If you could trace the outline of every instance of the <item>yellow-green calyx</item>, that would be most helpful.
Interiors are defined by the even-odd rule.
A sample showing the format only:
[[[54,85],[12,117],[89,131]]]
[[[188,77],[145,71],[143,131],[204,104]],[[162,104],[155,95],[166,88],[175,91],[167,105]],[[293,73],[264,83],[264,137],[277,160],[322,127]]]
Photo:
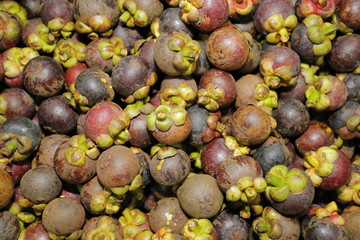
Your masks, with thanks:
[[[69,38],[72,34],[72,30],[73,31],[75,27],[75,23],[70,21],[68,22],[67,22],[62,18],[56,17],[48,22],[47,26],[52,34],[57,37],[61,37],[65,39]]]
[[[119,18],[121,22],[125,23],[127,27],[134,27],[136,26],[141,27],[145,27],[150,24],[148,15],[147,14],[144,10],[138,9],[136,2],[132,0],[118,0],[117,3],[120,9],[120,14],[121,12],[120,18]]]
[[[322,18],[318,15],[312,14],[305,18],[303,22],[307,26],[306,34],[308,38],[314,45],[313,50],[316,57],[324,56],[330,52],[332,47],[331,39],[332,40],[335,38],[337,29],[338,29],[337,25],[332,24],[328,22],[324,23]]]
[[[240,200],[245,203],[248,204],[254,203],[260,196],[260,193],[264,192],[266,188],[267,185],[265,179],[261,177],[252,178],[248,176],[244,177],[243,177],[238,180],[238,184],[231,187],[226,191],[226,196],[227,200],[232,201],[238,201]]]
[[[259,101],[255,104],[258,106],[265,106],[270,108],[271,109],[276,108],[277,106],[278,95],[277,95],[276,91],[272,90],[270,90],[268,86],[266,84],[262,83],[261,83],[257,85],[254,90],[254,98]]]
[[[176,52],[172,62],[173,67],[183,75],[191,75],[195,70],[196,66],[196,62],[200,55],[201,51],[201,46],[196,40],[192,40],[188,38],[180,33],[175,33],[169,40],[167,44],[170,51]]]
[[[176,240],[176,238],[174,234],[172,229],[167,227],[162,227],[154,233],[154,234],[151,238],[151,240]]]
[[[4,68],[5,72],[5,76],[9,78],[14,78],[19,77],[24,67],[27,63],[27,62],[36,57],[40,55],[37,51],[29,47],[20,48],[18,47],[14,47],[9,49],[8,49],[5,54],[6,54],[6,59],[3,63]]]
[[[80,62],[84,62],[85,60],[86,45],[85,44],[80,42],[76,43],[74,40],[70,39],[60,39],[57,44],[55,49],[54,52],[53,58],[59,63],[61,63],[63,67],[68,68],[77,64]]]
[[[316,208],[310,211],[310,213],[315,212],[316,217],[319,218],[329,218],[329,220],[333,223],[337,225],[344,225],[345,223],[345,221],[343,217],[336,212],[339,210],[337,205],[335,201],[332,201],[323,208]]]
[[[187,116],[187,112],[184,108],[180,107],[172,107],[165,105],[159,105],[148,117],[146,121],[147,127],[150,131],[160,131],[165,132],[169,130],[173,125],[178,126],[182,125],[185,123]]]
[[[343,203],[350,203],[354,202],[355,204],[360,205],[360,174],[358,173],[352,172],[349,180],[347,183],[336,190],[336,195],[338,200]]]
[[[124,110],[130,118],[131,119],[135,118],[137,116],[141,113],[145,115],[149,115],[150,113],[154,111],[155,107],[150,103],[146,103],[142,101],[138,100],[136,102],[132,104],[128,104]]]
[[[334,166],[333,162],[338,159],[338,154],[337,150],[330,147],[322,147],[315,151],[310,151],[306,153],[305,152],[304,161],[304,166],[308,169],[305,171],[307,175],[308,174],[313,183],[314,186],[317,187],[321,185],[322,179],[323,178],[328,176],[333,172]]]
[[[0,2],[0,10],[8,12],[17,17],[20,21],[22,25],[27,21],[27,12],[25,8],[21,6],[18,2],[11,0],[6,0],[8,1],[4,1]]]
[[[6,31],[1,29],[0,32],[0,39],[2,39],[5,37],[10,40],[15,40],[18,38],[19,34],[21,31],[21,27],[16,19],[9,16],[10,14],[4,12],[0,12],[0,22],[1,26],[6,26]]]
[[[351,132],[353,132],[360,131],[360,115],[355,115],[353,116],[348,119],[347,118],[346,125],[347,129]]]
[[[99,35],[103,37],[109,37],[111,36],[113,31],[111,27],[111,20],[108,16],[102,15],[94,15],[87,20],[87,24],[81,21],[76,21],[75,24],[75,30],[81,34],[87,34],[87,36],[91,39],[95,39],[99,37]]]
[[[261,73],[264,77],[265,84],[271,88],[277,88],[282,86],[286,87],[287,86],[291,86],[295,84],[297,80],[297,76],[293,77],[293,72],[291,66],[285,65],[279,67],[275,69],[273,67],[273,60],[270,58],[263,58],[260,63],[260,71]]]
[[[57,39],[50,31],[50,30],[45,24],[41,23],[36,26],[36,30],[35,33],[30,34],[28,38],[28,42],[30,47],[33,49],[47,53],[53,53],[56,47]]]
[[[67,92],[63,93],[63,95],[69,102],[74,108],[79,108],[82,112],[86,112],[90,110],[89,101],[86,97],[80,94],[75,87],[75,84],[71,84],[69,87],[69,92]]]
[[[157,82],[157,75],[155,72],[151,72],[150,76],[146,79],[145,80],[145,86],[141,87],[135,91],[125,99],[123,99],[121,100],[129,104],[135,102],[133,101],[141,100],[145,102],[147,102],[150,100],[150,96],[148,94],[150,93],[151,87],[152,86]]]
[[[246,155],[247,155],[250,153],[250,149],[248,146],[244,146],[240,145],[239,144],[234,137],[230,136],[224,136],[225,142],[224,141],[225,146],[231,151],[235,151],[233,152],[233,156]]]
[[[123,58],[127,55],[127,50],[125,45],[123,41],[120,37],[114,36],[109,39],[109,41],[100,41],[97,46],[100,54],[103,60],[104,59],[105,60],[112,59],[112,63],[114,66]]]
[[[265,194],[267,199],[273,201],[277,202],[281,202],[287,199],[290,194],[291,193],[295,194],[300,193],[306,188],[308,182],[308,178],[306,177],[305,173],[298,169],[294,168],[289,170],[287,166],[281,165],[276,165],[270,169],[270,170],[266,175],[265,179],[267,183]]]
[[[196,96],[196,92],[186,83],[181,83],[177,88],[169,87],[165,89],[161,92],[160,97],[161,104],[173,106],[186,107],[188,103],[189,103],[195,100]]]
[[[127,192],[135,192],[140,189],[140,188],[142,184],[142,176],[139,174],[137,174],[130,184],[121,187],[117,187],[109,188],[109,190],[117,196],[123,198],[126,196]]]
[[[300,65],[301,69],[301,75],[304,77],[306,84],[310,85],[315,83],[318,77],[316,74],[316,73],[319,69],[319,66],[315,65],[310,65],[305,63],[301,63]]]
[[[62,95],[67,99],[68,99],[70,104],[75,108],[77,108],[84,112],[87,112],[91,107],[89,104],[89,100],[84,96],[80,93],[78,91],[75,86],[75,84],[70,84],[69,87],[69,92],[66,92]],[[103,100],[106,101],[112,100],[114,98],[115,92],[112,86],[111,85],[111,81],[108,81],[104,76],[100,79],[106,88],[107,92],[107,96],[105,96]]]
[[[119,210],[122,199],[117,198],[116,196],[112,195],[111,191],[107,189],[105,189],[102,191],[92,195],[90,202],[90,208],[93,213],[98,214],[105,212],[107,214],[111,215],[117,213]]]
[[[75,240],[80,238],[82,234],[82,230],[80,229],[81,230],[77,230],[72,233],[71,234],[67,236],[63,236],[57,235],[51,232],[48,232],[49,238],[52,240],[60,240],[64,239],[71,240]]]
[[[35,221],[36,220],[36,216],[33,213],[29,212],[21,212],[16,214],[16,215],[18,218],[18,219],[27,224],[29,224]]]
[[[85,235],[87,239],[102,239],[115,240],[119,238],[121,236],[117,236],[114,232],[118,230],[118,225],[116,221],[114,221],[112,217],[105,215],[103,215],[98,218],[97,222],[96,227],[89,229]]]
[[[29,137],[25,136],[20,136],[15,134],[9,133],[0,133],[0,159],[3,161],[7,161],[11,160],[17,162],[22,161],[28,158],[34,150],[32,145],[32,141]]]
[[[198,22],[200,18],[200,14],[198,9],[203,7],[204,3],[205,0],[181,0],[179,3],[179,7],[181,10],[180,17],[181,15],[182,22],[183,20],[186,24],[190,24],[192,22]]]
[[[217,101],[222,99],[223,97],[224,99],[225,94],[224,90],[220,87],[214,84],[211,83],[207,85],[205,89],[203,88],[199,89],[198,94],[198,103],[202,105],[207,109],[210,111],[215,111],[219,109],[220,107]]]
[[[70,147],[66,150],[65,155],[67,162],[75,166],[80,166],[84,165],[86,161],[86,157],[87,157],[91,159],[96,160],[100,154],[100,152],[96,144],[90,139],[85,136],[85,134],[81,134],[79,135],[75,135],[71,137],[68,141],[68,143]]]
[[[212,239],[211,233],[214,231],[214,227],[211,222],[207,219],[189,219],[186,223],[184,227],[182,229],[182,234],[185,238],[190,240],[201,239]]]
[[[278,14],[274,14],[264,21],[264,28],[267,33],[266,38],[267,42],[272,43],[270,44],[275,44],[279,42],[284,42],[282,43],[288,42],[290,38],[291,32],[297,25],[298,24],[297,17],[293,14],[290,15],[284,19],[283,15],[279,13]]]
[[[142,212],[138,209],[133,209],[127,208],[122,212],[122,216],[120,216],[119,221],[119,222],[123,229],[123,236],[126,238],[134,238],[137,234],[141,232],[143,230],[138,226],[140,226],[146,223],[147,219],[145,213]]]
[[[254,231],[259,237],[259,239],[277,239],[281,237],[283,233],[283,227],[278,220],[282,217],[280,213],[279,213],[271,207],[265,207],[263,211],[262,216],[255,219],[252,224],[252,227]]]
[[[253,9],[253,2],[257,2],[257,0],[235,0],[234,4],[235,8],[235,12],[240,15],[246,15],[250,14]]]
[[[171,157],[175,156],[178,152],[176,148],[174,147],[168,146],[156,145],[151,148],[151,155],[154,156],[156,155],[156,158],[160,160]]]
[[[128,130],[130,123],[130,119],[128,115],[126,114],[124,114],[124,116],[121,120],[115,119],[110,122],[108,129],[109,136],[113,139],[114,143],[115,144],[119,145],[120,144],[124,144],[128,141],[130,140],[130,134]]]
[[[330,105],[330,98],[326,95],[332,91],[333,84],[329,77],[325,76],[320,76],[315,80],[314,85],[308,85],[305,91],[306,101],[306,106],[314,109],[320,111],[326,110]]]

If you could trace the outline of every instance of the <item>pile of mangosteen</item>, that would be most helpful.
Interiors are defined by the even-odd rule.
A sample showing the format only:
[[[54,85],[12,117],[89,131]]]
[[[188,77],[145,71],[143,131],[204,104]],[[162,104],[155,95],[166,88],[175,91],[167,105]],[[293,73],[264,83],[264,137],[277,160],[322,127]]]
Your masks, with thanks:
[[[0,240],[246,240],[356,240],[360,239],[360,90],[360,0],[19,0],[1,0],[0,5]]]

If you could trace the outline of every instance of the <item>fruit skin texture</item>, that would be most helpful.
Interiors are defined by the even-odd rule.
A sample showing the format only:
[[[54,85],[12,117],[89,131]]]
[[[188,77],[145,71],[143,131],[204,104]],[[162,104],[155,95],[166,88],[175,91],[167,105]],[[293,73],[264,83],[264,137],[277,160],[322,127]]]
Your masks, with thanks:
[[[267,114],[257,106],[248,105],[237,109],[233,114],[232,119],[230,123],[230,127],[232,136],[240,143],[246,145],[255,145],[259,144],[263,142],[267,139],[270,134],[271,130],[271,121]]]
[[[119,127],[113,131],[119,130],[125,132],[130,122],[130,118],[123,110],[120,106],[113,102],[107,101],[103,101],[94,105],[87,113],[85,120],[84,126],[84,130],[87,136],[95,142],[99,147],[103,149],[107,149],[119,140],[117,133],[111,134],[109,133],[109,129],[111,125],[117,123],[123,125]],[[124,142],[120,141],[119,144]]]
[[[218,28],[227,21],[229,14],[229,5],[227,0],[204,0],[202,7],[198,8],[198,13],[199,17],[195,20],[186,18],[184,15],[184,11],[182,8],[181,14],[181,18],[184,22],[189,23],[197,29],[203,32],[209,32],[213,31]],[[183,2],[193,2],[194,1],[186,1],[180,1]],[[180,9],[183,5],[180,3]],[[195,1],[194,2],[202,2],[200,1]]]
[[[8,202],[9,204],[14,194],[14,185],[11,177],[5,170],[1,169],[0,170],[0,209],[2,209],[7,206]]]
[[[69,235],[75,231],[79,230],[85,223],[85,210],[81,204],[81,203],[74,199],[66,197],[62,198],[57,198],[47,204],[44,210],[42,217],[43,224],[48,233],[55,234],[59,236],[65,236]]]
[[[276,120],[277,124],[276,130],[284,136],[289,137],[297,136],[304,132],[307,128],[309,124],[310,116],[308,111],[302,102],[296,99],[290,98],[285,99],[278,100],[278,107],[273,112],[273,116]]]
[[[22,75],[25,87],[28,92],[36,96],[45,97],[50,97],[56,95],[62,88],[65,82],[64,73],[62,68],[53,58],[46,56],[39,56],[30,60],[24,67]]]
[[[329,65],[337,72],[351,72],[357,69],[360,65],[360,34],[352,34],[348,35],[340,36],[335,39],[333,45],[331,53],[330,51]]]
[[[140,169],[140,165],[139,161],[134,153],[128,148],[124,146],[115,145],[101,153],[97,161],[97,175],[100,181],[104,186],[108,188],[112,188],[123,187],[131,183],[138,173]]]
[[[155,232],[159,230],[160,228],[164,227],[168,227],[172,229],[175,234],[180,234],[183,227],[188,219],[184,212],[182,210],[179,203],[178,199],[174,197],[171,197],[162,199],[155,203],[154,207],[151,210],[149,214],[149,221],[151,229]]]
[[[250,50],[250,46],[247,39],[243,33],[238,29],[234,26],[229,26],[218,29],[211,33],[208,39],[206,47],[206,54],[210,62],[217,68],[223,70],[230,71],[235,70],[240,68],[247,62]]]
[[[18,238],[20,231],[20,226],[19,221],[16,216],[16,215],[12,213],[9,211],[4,211],[0,212],[0,230],[1,234],[0,236],[0,240],[9,240],[18,239]]]
[[[210,218],[216,215],[220,211],[223,201],[223,195],[221,191],[217,185],[216,179],[206,174],[197,174],[186,179],[177,191],[177,196],[179,200],[181,206],[185,213],[194,218]]]

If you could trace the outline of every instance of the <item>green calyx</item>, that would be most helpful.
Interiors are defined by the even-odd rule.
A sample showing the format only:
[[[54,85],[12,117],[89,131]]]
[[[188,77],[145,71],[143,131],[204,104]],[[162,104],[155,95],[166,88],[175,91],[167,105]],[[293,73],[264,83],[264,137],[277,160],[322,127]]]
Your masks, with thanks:
[[[18,47],[14,47],[9,49],[6,51],[6,59],[3,63],[4,68],[5,72],[5,76],[9,78],[14,78],[19,76],[27,62],[36,57],[40,55],[37,51],[29,47],[20,48]]]
[[[130,117],[126,114],[124,114],[121,119],[115,119],[111,121],[108,127],[108,131],[109,135],[113,140],[115,145],[116,144],[119,145],[124,144],[128,141],[130,140],[130,134],[128,130],[130,123]]]
[[[293,73],[291,67],[286,65],[278,67],[279,68],[274,69],[273,66],[273,60],[270,58],[263,58],[260,63],[260,71],[263,76],[264,76],[264,80],[266,85],[271,88],[277,88],[281,86],[290,86],[295,84],[297,80],[297,77],[293,77]]]
[[[86,158],[88,157],[93,160],[97,159],[100,154],[100,152],[96,144],[90,139],[85,136],[85,134],[80,134],[82,135],[75,135],[68,140],[68,144],[71,146],[65,152],[65,157],[68,163],[75,166],[83,166],[86,162]]]
[[[187,112],[184,108],[180,107],[173,107],[166,105],[159,105],[153,112],[149,114],[147,119],[146,121],[147,127],[150,131],[154,131],[156,130],[164,132],[168,131],[173,125],[178,126],[182,125],[185,123],[187,116]]]
[[[75,43],[75,41],[71,39],[60,39],[55,48],[53,57],[58,63],[62,64],[63,67],[68,68],[77,64],[80,62],[84,62],[85,60],[86,45],[84,43],[78,42],[80,43]]]
[[[351,203],[353,202],[358,205],[360,204],[360,174],[358,173],[352,172],[349,180],[347,183],[336,190],[336,195],[338,200],[343,203]]]
[[[171,88],[173,87],[166,88],[161,92],[160,97],[161,104],[173,106],[184,107],[184,109],[187,105],[187,104],[195,100],[197,94],[196,93],[187,83],[182,83],[177,86],[177,88]]]
[[[182,20],[183,21],[187,24],[190,24],[191,22],[195,22],[199,21],[200,17],[200,14],[198,9],[202,7],[204,3],[204,0],[185,0],[179,2],[179,7],[181,10],[180,16]]]
[[[176,53],[172,62],[173,67],[183,75],[191,75],[195,70],[196,66],[196,62],[200,55],[201,51],[201,47],[199,43],[195,40],[193,40],[187,36],[185,36],[180,33],[176,33],[171,37],[167,43],[169,50],[176,52]]]
[[[291,32],[297,25],[298,21],[297,22],[297,17],[293,14],[290,15],[284,19],[283,15],[281,14],[274,14],[264,21],[264,28],[266,32],[268,32],[266,39],[269,43],[274,44],[281,42],[285,43],[289,41]]]
[[[332,82],[329,77],[325,76],[320,76],[315,80],[314,85],[308,85],[305,91],[306,103],[305,103],[307,107],[320,111],[326,110],[330,105],[330,98],[326,95],[332,91]]]
[[[122,202],[110,193],[112,192],[108,190],[104,190],[102,191],[97,193],[93,195],[92,196],[90,202],[90,210],[96,214],[99,214],[103,212],[110,215],[114,214],[118,212],[120,208],[120,202]]]
[[[124,237],[134,238],[136,235],[142,231],[140,227],[138,227],[146,223],[147,219],[145,213],[141,212],[140,210],[135,208],[135,209],[126,208],[122,213],[122,214],[119,219],[119,222],[122,227],[124,231],[123,236],[124,234]]]
[[[290,170],[284,165],[277,165],[272,167],[266,175],[265,179],[267,184],[266,191],[266,196],[269,200],[277,202],[281,202],[287,199],[290,193],[295,194],[300,193],[306,188],[308,179],[302,171],[298,169],[294,168]]]
[[[50,30],[45,24],[41,23],[36,26],[36,30],[35,33],[30,34],[28,38],[28,42],[30,47],[38,51],[42,51],[46,53],[53,53],[56,47],[57,40],[55,36],[50,32]]]
[[[310,65],[305,63],[301,63],[300,68],[301,66],[301,75],[304,77],[306,84],[311,85],[313,85],[316,81],[318,77],[319,76],[315,75],[318,70],[319,70],[319,66],[315,65]]]
[[[141,113],[147,115],[154,111],[155,107],[150,103],[139,100],[137,100],[132,104],[128,104],[124,110],[128,116],[132,119],[136,117]]]
[[[280,218],[282,218],[282,215],[276,211],[276,210],[271,207],[268,206],[263,209],[261,216],[255,219],[252,224],[252,227],[254,231],[260,238],[261,239],[277,239],[281,237],[283,232],[283,228],[279,221]]]
[[[86,97],[80,94],[75,87],[75,84],[71,84],[69,87],[69,92],[64,93],[63,96],[67,99],[68,99],[71,105],[76,108],[79,108],[81,111],[86,112],[89,110],[90,110],[89,101]]]
[[[147,14],[144,10],[138,9],[137,6],[136,2],[132,0],[118,0],[117,3],[120,9],[120,13],[121,13],[119,20],[124,23],[125,23],[127,27],[136,27],[134,26],[141,27],[145,27],[150,24],[148,15]]]
[[[337,150],[330,147],[322,147],[315,151],[310,151],[305,154],[304,159],[304,166],[307,168],[306,173],[309,175],[313,182],[314,186],[318,186],[321,184],[321,180],[317,180],[317,179],[329,176],[333,171],[334,167],[334,166],[333,162],[338,158],[338,154]],[[316,180],[318,181],[313,181]]]
[[[20,162],[28,158],[34,150],[32,145],[32,141],[29,137],[25,136],[20,136],[10,133],[0,133],[0,146],[2,146],[0,150],[1,157],[2,161],[8,162],[7,161],[7,160],[11,160],[15,162]]]
[[[211,222],[207,219],[189,219],[186,223],[182,230],[182,235],[187,239],[212,239],[211,235],[212,231],[213,233],[214,227]]]
[[[270,108],[271,109],[276,108],[277,106],[278,95],[277,95],[276,91],[272,90],[270,90],[268,86],[266,84],[262,83],[261,83],[257,85],[254,90],[254,98],[258,101],[256,105],[259,106],[265,106]]]

